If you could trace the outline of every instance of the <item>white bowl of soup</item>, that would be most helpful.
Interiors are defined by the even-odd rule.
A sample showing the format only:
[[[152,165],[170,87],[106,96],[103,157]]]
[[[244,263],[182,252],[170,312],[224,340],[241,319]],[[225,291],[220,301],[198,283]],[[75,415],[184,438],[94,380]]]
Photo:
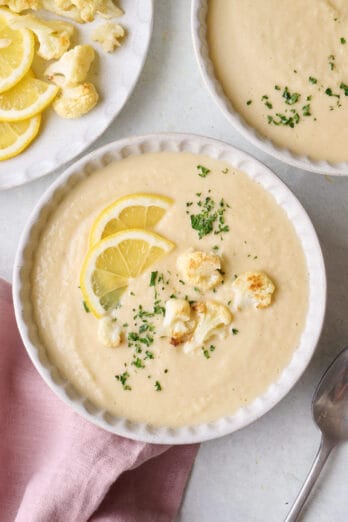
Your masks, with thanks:
[[[33,211],[21,239],[15,264],[13,292],[17,322],[24,344],[33,363],[50,388],[71,407],[90,421],[111,432],[134,439],[158,443],[180,444],[211,439],[240,429],[263,415],[285,396],[303,373],[314,352],[323,323],[326,298],[326,276],[321,249],[314,229],[305,211],[291,192],[270,170],[250,156],[220,141],[186,134],[160,134],[121,140],[94,151],[73,165],[50,187]]]
[[[289,3],[284,0],[249,1],[239,0],[192,0],[192,32],[195,52],[204,81],[214,99],[231,124],[245,137],[255,145],[280,160],[299,168],[323,174],[348,175],[348,154],[345,122],[348,108],[348,36],[345,32],[348,18],[348,7],[345,1],[330,2],[326,0],[295,0]]]

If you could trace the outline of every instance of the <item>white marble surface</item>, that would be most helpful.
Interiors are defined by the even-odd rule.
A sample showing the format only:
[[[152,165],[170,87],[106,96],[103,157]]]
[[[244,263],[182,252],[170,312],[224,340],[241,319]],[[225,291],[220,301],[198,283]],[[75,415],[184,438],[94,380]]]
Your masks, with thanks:
[[[133,95],[118,119],[95,145],[100,145],[125,136],[160,131],[186,131],[220,138],[250,152],[273,169],[291,188],[309,212],[321,240],[328,272],[328,312],[322,337],[312,363],[299,383],[283,401],[262,419],[238,433],[202,445],[192,475],[179,518],[179,522],[278,522],[282,521],[307,472],[318,446],[319,434],[311,421],[310,402],[314,388],[323,371],[334,356],[348,341],[348,323],[345,318],[348,307],[348,179],[326,178],[287,167],[253,148],[232,130],[211,100],[203,85],[195,62],[190,35],[190,0],[155,0],[155,20],[154,35],[148,59],[140,81]],[[26,219],[36,201],[58,174],[54,174],[28,185],[0,193],[0,275],[10,278],[18,239]],[[305,522],[342,522],[347,519],[348,508],[347,479],[348,445],[340,447],[332,457],[323,474],[304,516]]]

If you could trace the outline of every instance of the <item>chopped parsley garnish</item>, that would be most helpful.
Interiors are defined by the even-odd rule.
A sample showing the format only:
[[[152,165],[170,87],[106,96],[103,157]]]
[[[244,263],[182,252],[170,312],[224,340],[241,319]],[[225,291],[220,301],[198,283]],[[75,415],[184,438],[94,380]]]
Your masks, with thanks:
[[[331,88],[327,88],[325,91],[325,94],[331,97],[335,97],[340,98],[340,95],[338,94],[333,93],[332,89]]]
[[[343,37],[340,38],[340,42],[342,45],[346,44],[346,39]]]
[[[147,350],[145,353],[146,357],[145,355],[145,359],[154,359],[154,355],[153,352]]]
[[[168,373],[168,369],[166,369],[165,368],[164,373]]]
[[[211,172],[210,169],[207,168],[202,165],[197,165],[198,174],[199,176],[204,178]]]
[[[252,100],[248,100],[246,103],[247,107],[248,106],[252,104]]]
[[[124,390],[129,391],[131,390],[131,387],[127,384],[127,380],[128,380],[130,376],[128,372],[126,370],[125,372],[119,375],[115,375],[115,377],[122,385]]]
[[[328,57],[330,70],[333,70],[335,67],[335,56],[333,55],[331,55]]]
[[[155,286],[158,273],[157,271],[152,271],[154,272],[151,272],[150,281],[150,285],[148,286],[152,287]]]
[[[86,302],[84,300],[83,303],[83,307],[86,313],[90,313],[90,310]]]
[[[348,96],[348,85],[344,84],[346,83],[341,82],[340,86],[340,90],[341,88],[344,92],[345,96]]]
[[[138,357],[133,361],[132,360],[132,365],[133,365],[138,368],[142,368],[141,369],[145,368],[145,366],[142,360]]]
[[[311,111],[311,107],[310,104],[308,104],[302,107],[303,116],[310,116],[312,115]]]
[[[313,84],[317,84],[318,80],[314,77],[310,76],[309,78],[309,82]]]
[[[156,381],[154,386],[155,386],[156,391],[162,391],[162,387],[159,381]]]
[[[211,356],[210,355],[209,350],[208,350],[203,347],[202,346],[202,351],[205,358],[210,359]]]
[[[285,87],[284,92],[283,90],[282,96],[285,100],[285,103],[289,105],[292,105],[298,102],[301,96],[300,94],[295,92],[291,94],[291,93],[288,88],[289,87]]]
[[[227,174],[229,172],[229,168],[226,167],[226,168],[221,171],[223,174]]]
[[[222,198],[217,206],[216,202],[208,195],[204,200],[198,200],[197,205],[200,209],[200,213],[191,215],[190,218],[192,228],[198,232],[199,239],[201,239],[205,236],[213,232],[216,235],[220,235],[222,240],[222,234],[229,231],[229,226],[225,224],[224,214],[229,206]]]
[[[289,127],[294,128],[296,124],[298,124],[300,120],[300,118],[299,114],[295,111],[292,116],[287,116],[285,115],[280,113],[276,113],[277,120],[275,117],[268,115],[268,123],[270,124],[272,123],[277,126],[282,125],[287,126],[291,126]]]
[[[282,88],[278,85],[276,85],[275,84],[274,89],[280,91],[281,89]]]
[[[232,333],[233,335],[237,335],[239,332],[239,330],[235,328],[232,328]]]
[[[265,105],[268,109],[272,109],[273,107],[272,103],[268,101],[265,103]]]

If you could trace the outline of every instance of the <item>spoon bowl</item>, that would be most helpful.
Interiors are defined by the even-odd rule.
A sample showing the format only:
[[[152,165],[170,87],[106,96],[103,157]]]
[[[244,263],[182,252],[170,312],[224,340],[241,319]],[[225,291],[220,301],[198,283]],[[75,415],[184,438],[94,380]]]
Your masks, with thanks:
[[[299,518],[304,505],[327,459],[332,450],[339,442],[348,441],[348,347],[346,347],[337,356],[326,371],[319,383],[314,394],[312,402],[312,411],[314,420],[318,426],[322,433],[322,437],[320,447],[311,469],[303,486],[288,515],[284,522],[296,522]]]
[[[320,381],[313,397],[312,406],[313,417],[321,432],[330,440],[338,442],[348,440],[348,347],[346,347],[336,358],[329,367]]]

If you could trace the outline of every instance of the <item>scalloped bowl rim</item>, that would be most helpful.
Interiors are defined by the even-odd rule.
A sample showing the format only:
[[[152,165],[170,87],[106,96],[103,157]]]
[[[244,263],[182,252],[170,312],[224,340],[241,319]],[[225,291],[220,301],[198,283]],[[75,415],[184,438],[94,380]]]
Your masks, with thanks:
[[[44,380],[55,394],[78,413],[96,425],[110,432],[132,439],[151,443],[182,444],[205,441],[231,433],[246,426],[266,413],[286,395],[295,384],[306,368],[315,350],[321,331],[325,315],[326,299],[326,278],[324,262],[319,242],[311,221],[300,203],[283,182],[264,165],[249,155],[221,141],[190,134],[156,134],[144,136],[127,138],[106,145],[90,153],[68,168],[51,186],[40,199],[28,220],[21,237],[15,260],[13,282],[13,298],[17,323],[24,345],[34,365]],[[142,423],[138,423],[119,417],[113,417],[106,411],[96,407],[85,397],[78,395],[71,383],[57,379],[57,368],[47,361],[44,348],[38,339],[35,323],[31,315],[30,293],[30,270],[33,256],[29,253],[34,251],[42,228],[48,215],[59,203],[66,192],[83,178],[114,161],[133,155],[161,151],[189,152],[208,155],[213,158],[230,162],[233,167],[244,171],[274,197],[276,201],[284,210],[292,223],[301,242],[308,268],[309,278],[309,305],[305,327],[298,345],[289,364],[282,372],[278,380],[270,385],[266,392],[233,414],[208,423],[177,428],[157,427]]]
[[[294,167],[319,174],[325,175],[342,176],[348,176],[348,162],[333,163],[323,160],[316,161],[305,155],[297,155],[286,148],[281,148],[261,134],[245,122],[240,114],[233,108],[232,104],[228,98],[224,93],[220,83],[217,79],[214,72],[214,66],[209,56],[209,51],[206,39],[206,16],[208,8],[208,0],[192,0],[191,9],[191,30],[193,43],[196,59],[198,63],[201,75],[210,94],[222,112],[235,129],[246,139],[258,148],[279,160]]]

